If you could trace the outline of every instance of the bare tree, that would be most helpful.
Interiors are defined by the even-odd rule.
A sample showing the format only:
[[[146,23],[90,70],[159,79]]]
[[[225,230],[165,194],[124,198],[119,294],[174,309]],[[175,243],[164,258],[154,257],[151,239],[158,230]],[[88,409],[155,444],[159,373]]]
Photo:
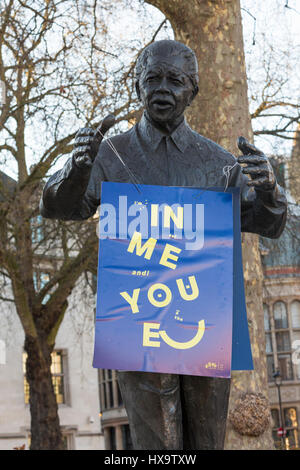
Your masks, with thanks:
[[[300,48],[299,39],[294,33],[296,29],[292,27],[300,13],[288,5],[285,0],[278,0],[261,3],[254,10],[255,0],[242,1],[243,16],[249,18],[247,32],[253,31],[250,37],[245,41],[247,54],[247,70],[250,104],[250,113],[252,121],[254,135],[267,138],[272,137],[273,142],[282,143],[294,140],[294,133],[300,120],[299,82],[296,70],[299,59]]]

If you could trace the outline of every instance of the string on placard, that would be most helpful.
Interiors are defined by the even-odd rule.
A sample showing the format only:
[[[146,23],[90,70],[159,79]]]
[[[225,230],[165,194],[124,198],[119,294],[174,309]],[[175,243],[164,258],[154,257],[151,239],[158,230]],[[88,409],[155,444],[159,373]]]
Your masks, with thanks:
[[[127,172],[129,176],[132,183],[138,191],[140,194],[141,192],[141,191],[138,185],[140,184],[137,179],[128,166],[124,161],[117,150],[112,142],[109,138],[106,138],[106,142],[113,152],[117,157]],[[100,129],[97,129],[97,132],[102,136],[100,137],[104,138],[104,136]]]
[[[228,165],[224,166],[222,170],[224,175],[226,179],[225,185],[224,192],[226,192],[229,183],[230,173],[234,167],[238,164],[237,160],[234,165]]]
[[[232,165],[227,165],[222,168],[222,172],[225,177],[225,183],[224,192],[226,192],[228,188],[229,182],[230,174],[233,168],[237,165],[238,165],[238,161],[237,161]],[[198,193],[197,196],[198,197],[202,195],[206,191],[214,188],[214,186],[207,186],[209,187],[205,188]]]

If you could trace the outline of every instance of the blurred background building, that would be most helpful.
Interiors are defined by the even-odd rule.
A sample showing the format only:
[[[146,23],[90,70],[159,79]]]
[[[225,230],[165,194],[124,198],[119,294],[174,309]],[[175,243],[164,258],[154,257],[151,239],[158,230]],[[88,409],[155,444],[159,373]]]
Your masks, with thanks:
[[[300,228],[300,221],[292,218],[282,236],[277,240],[263,240],[261,249],[265,280],[264,281],[264,319],[269,388],[269,397],[273,422],[273,436],[277,446],[282,445],[282,440],[278,433],[278,428],[283,428],[288,431],[284,441],[287,449],[300,448],[298,429],[299,425],[300,407],[300,262],[299,240]]]

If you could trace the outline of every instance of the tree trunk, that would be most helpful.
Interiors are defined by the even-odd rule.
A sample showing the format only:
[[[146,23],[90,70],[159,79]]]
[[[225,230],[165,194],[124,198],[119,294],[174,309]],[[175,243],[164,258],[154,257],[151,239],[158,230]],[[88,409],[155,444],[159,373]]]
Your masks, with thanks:
[[[51,366],[51,357],[52,347],[47,346],[47,340],[43,341],[27,336],[25,340],[25,350],[27,354],[26,369],[26,377],[29,384],[30,394],[31,430],[31,450],[63,450],[63,441],[59,421],[58,412],[58,408],[52,383]]]
[[[187,116],[190,126],[201,134],[218,143],[233,153],[237,153],[236,138],[241,135],[252,141],[253,137],[249,112],[240,7],[240,0],[150,0],[147,2],[163,11],[173,28],[176,40],[184,43],[194,50],[198,58],[199,70],[199,93],[192,105]],[[265,352],[265,344],[262,305],[262,272],[258,246],[258,236],[248,234],[243,236],[243,249],[244,273],[248,319],[254,364],[254,371],[233,372],[229,410],[229,416],[236,418],[228,421],[225,449],[273,449],[270,424],[262,424],[255,410],[260,409],[262,415],[269,417],[267,373]],[[238,401],[244,394],[248,394],[242,408],[242,414]],[[237,432],[236,420],[239,424]],[[240,432],[248,432],[247,436]]]

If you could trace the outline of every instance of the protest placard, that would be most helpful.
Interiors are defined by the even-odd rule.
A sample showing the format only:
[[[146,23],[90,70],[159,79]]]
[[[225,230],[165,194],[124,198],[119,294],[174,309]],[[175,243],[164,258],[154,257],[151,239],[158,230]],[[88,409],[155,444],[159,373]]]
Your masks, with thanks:
[[[208,191],[195,188],[186,188],[139,185],[140,193],[132,184],[116,183],[103,183],[100,217],[100,233],[94,367],[111,369],[148,371],[220,377],[229,377],[232,366],[232,330],[234,294],[234,278],[233,274],[234,256],[234,213],[233,206],[234,192]],[[238,347],[241,338],[236,338]]]

